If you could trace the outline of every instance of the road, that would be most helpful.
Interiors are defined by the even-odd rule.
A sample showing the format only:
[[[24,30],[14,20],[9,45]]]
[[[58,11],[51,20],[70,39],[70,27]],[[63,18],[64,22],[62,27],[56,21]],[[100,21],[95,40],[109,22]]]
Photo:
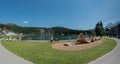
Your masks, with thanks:
[[[1,43],[1,38],[0,41],[0,64],[33,64],[33,63],[26,60],[16,55],[9,51],[5,48],[3,47]]]
[[[118,39],[114,38],[114,39],[117,43],[116,47],[110,52],[107,54],[101,57],[96,60],[89,63],[90,64],[120,64],[120,39]]]

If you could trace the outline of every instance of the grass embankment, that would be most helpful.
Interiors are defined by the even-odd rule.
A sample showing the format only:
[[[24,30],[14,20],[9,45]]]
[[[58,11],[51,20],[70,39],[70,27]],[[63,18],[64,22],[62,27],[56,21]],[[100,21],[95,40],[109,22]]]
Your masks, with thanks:
[[[93,60],[94,60],[99,57],[110,51],[114,48],[116,44],[114,40],[110,39],[104,39],[102,44],[92,48],[80,51],[64,51],[53,49],[51,48],[51,44],[53,43],[48,43],[44,42],[46,43],[40,42],[42,43],[38,42],[29,42],[13,41],[2,41],[2,43],[4,46],[5,47],[14,53],[28,60],[33,62],[35,64],[82,64],[87,63]]]

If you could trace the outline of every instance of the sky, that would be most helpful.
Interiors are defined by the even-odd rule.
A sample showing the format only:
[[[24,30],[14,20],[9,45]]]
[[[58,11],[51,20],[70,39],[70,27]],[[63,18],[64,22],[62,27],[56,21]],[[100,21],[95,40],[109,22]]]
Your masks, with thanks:
[[[100,21],[102,21],[104,26],[105,26],[110,22],[115,22],[119,20],[120,20],[120,0],[0,0],[0,23],[14,23],[20,26],[38,27],[45,27],[49,28],[50,27],[60,26],[73,29],[80,29],[84,30],[91,29],[95,28],[96,23]]]

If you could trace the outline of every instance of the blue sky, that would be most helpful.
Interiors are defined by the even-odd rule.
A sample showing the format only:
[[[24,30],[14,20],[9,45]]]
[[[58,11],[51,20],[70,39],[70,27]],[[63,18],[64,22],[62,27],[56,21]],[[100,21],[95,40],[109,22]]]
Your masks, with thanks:
[[[73,29],[82,29],[84,30],[89,29],[93,29],[95,26],[97,22],[101,20],[103,22],[104,26],[108,23],[111,22],[115,22],[119,20],[120,20],[120,0],[0,0],[0,23],[14,23],[21,26],[31,26],[42,27],[46,27],[61,26]]]

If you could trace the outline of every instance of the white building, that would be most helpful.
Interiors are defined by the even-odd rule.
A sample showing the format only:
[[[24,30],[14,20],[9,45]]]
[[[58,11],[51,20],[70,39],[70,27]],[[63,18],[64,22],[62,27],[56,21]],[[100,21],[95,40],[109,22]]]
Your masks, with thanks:
[[[12,32],[8,32],[6,35],[8,36],[17,35],[16,33]]]
[[[2,32],[7,36],[17,35],[17,34],[9,30],[3,30]]]

